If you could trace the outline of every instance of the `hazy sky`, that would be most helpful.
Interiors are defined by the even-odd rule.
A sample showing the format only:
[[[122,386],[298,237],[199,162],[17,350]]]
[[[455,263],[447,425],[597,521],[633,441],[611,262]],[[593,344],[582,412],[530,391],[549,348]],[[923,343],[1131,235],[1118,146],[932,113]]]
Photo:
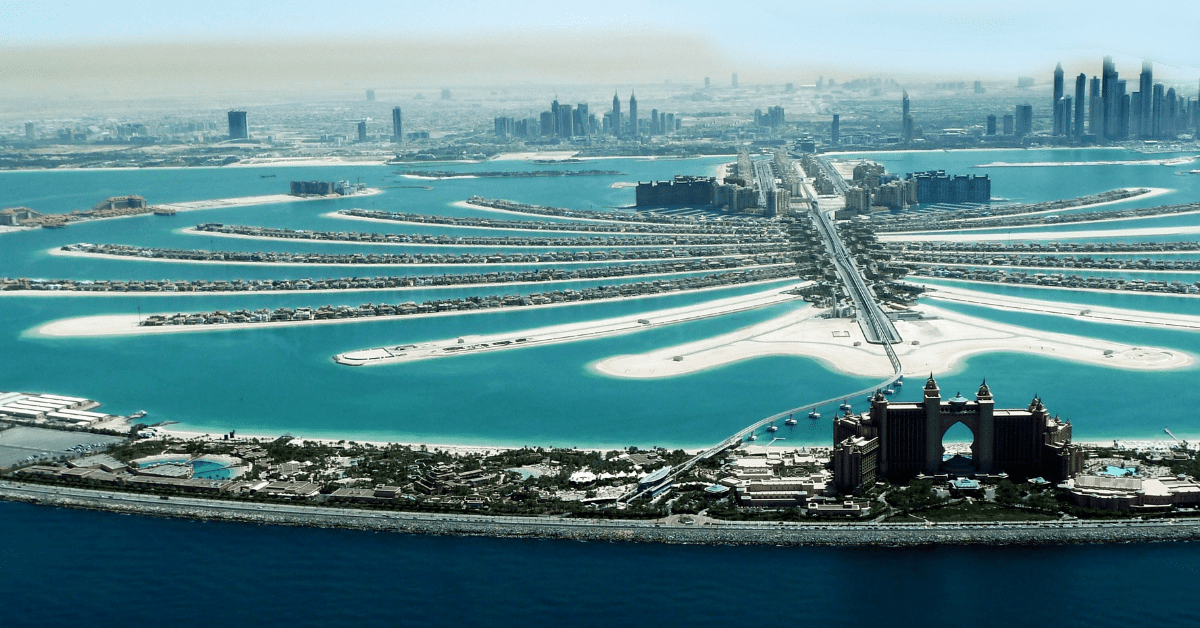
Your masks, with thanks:
[[[721,2],[602,2],[326,1],[134,0],[103,2],[54,1],[0,2],[0,78],[10,89],[93,82],[116,86],[135,81],[185,81],[232,89],[271,80],[395,84],[449,85],[492,79],[497,83],[699,81],[706,75],[725,85],[730,71],[738,71],[743,83],[811,80],[820,74],[842,78],[870,75],[1008,80],[1022,73],[1044,78],[1061,59],[1068,73],[1098,74],[1101,55],[1113,54],[1123,74],[1134,74],[1142,57],[1156,61],[1159,76],[1190,80],[1200,76],[1200,60],[1194,32],[1200,21],[1200,3],[1190,0],[1091,1],[1013,0],[978,2],[955,0],[877,1],[738,0]]]

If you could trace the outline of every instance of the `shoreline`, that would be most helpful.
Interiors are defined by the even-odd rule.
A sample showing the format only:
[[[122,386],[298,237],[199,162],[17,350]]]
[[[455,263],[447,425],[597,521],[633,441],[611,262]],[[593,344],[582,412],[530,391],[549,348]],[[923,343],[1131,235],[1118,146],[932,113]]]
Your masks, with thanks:
[[[319,262],[284,262],[225,260],[197,260],[170,258],[155,258],[132,255],[118,255],[77,251],[65,251],[58,247],[45,250],[46,254],[54,256],[167,263],[253,266],[280,266],[382,268],[462,268],[485,267],[532,266],[548,265],[559,266],[593,264],[603,266],[622,263],[663,263],[671,261],[691,261],[748,257],[753,257],[752,253],[737,253],[719,256],[652,258],[557,261],[440,263],[362,263],[340,262],[323,263]]]
[[[384,224],[412,225],[429,228],[456,229],[515,232],[523,234],[534,233],[543,235],[572,234],[578,234],[596,236],[620,236],[623,232],[608,232],[565,230],[544,230],[532,228],[493,226],[462,225],[416,222],[342,214],[336,211],[322,214],[319,217],[336,219],[366,221],[377,225]],[[626,234],[631,236],[646,235],[664,236],[681,235],[697,235],[693,233],[679,232],[654,232],[646,234],[636,233]],[[465,201],[457,201],[449,205],[474,209],[475,206],[468,205]],[[579,222],[584,220],[562,219],[566,222]],[[524,222],[539,222],[534,220],[527,220]],[[525,216],[532,216],[529,214],[521,214]]]
[[[376,246],[409,247],[436,247],[502,249],[527,249],[533,252],[549,250],[551,246],[496,244],[457,244],[390,242],[369,242],[346,240],[335,240],[300,238],[289,238],[226,233],[222,232],[199,231],[192,227],[185,227],[173,231],[180,234],[189,235],[278,242],[304,242],[322,244],[339,244],[363,247]],[[674,249],[692,246],[725,246],[725,244],[568,244],[554,250],[608,248],[667,248]],[[599,235],[595,237],[619,237],[626,234],[613,234],[612,236]]]
[[[154,315],[154,313],[105,315],[74,317],[55,320],[26,330],[22,335],[43,338],[89,337],[103,337],[177,333],[227,331],[257,329],[274,329],[287,327],[396,321],[442,316],[477,315],[513,311],[526,311],[609,302],[621,302],[684,294],[697,294],[709,291],[786,282],[797,283],[793,277],[708,287],[692,290],[668,292],[617,298],[488,309],[389,316],[376,316],[355,318],[202,325],[175,325],[150,327],[137,325],[140,319]]]
[[[361,530],[393,533],[662,543],[677,544],[889,547],[945,545],[1051,545],[1200,540],[1200,519],[1061,521],[930,523],[882,523],[815,520],[808,522],[754,522],[720,521],[698,516],[675,516],[651,520],[630,520],[500,516],[453,513],[442,514],[273,503],[259,505],[222,500],[174,496],[164,500],[160,496],[34,484],[6,480],[0,482],[0,499],[50,506],[186,519]]]

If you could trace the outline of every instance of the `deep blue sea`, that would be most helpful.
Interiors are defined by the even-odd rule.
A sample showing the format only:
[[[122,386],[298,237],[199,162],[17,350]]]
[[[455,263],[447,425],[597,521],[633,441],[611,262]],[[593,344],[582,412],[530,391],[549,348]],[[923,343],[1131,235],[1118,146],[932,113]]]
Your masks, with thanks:
[[[0,626],[315,625],[633,625],[740,626],[745,625],[1054,626],[1189,625],[1195,622],[1200,545],[1193,543],[1098,546],[873,549],[675,546],[419,536],[160,519],[0,503]],[[30,331],[51,320],[93,314],[404,301],[474,293],[470,290],[217,296],[0,297],[0,388],[98,398],[112,413],[147,409],[151,419],[178,421],[184,428],[455,443],[704,446],[762,416],[868,383],[799,358],[760,358],[670,380],[630,381],[596,375],[589,365],[612,355],[647,351],[727,332],[776,316],[799,303],[590,341],[367,369],[336,366],[329,356],[352,349],[578,321],[682,305],[757,289],[733,288],[709,293],[441,318],[100,339],[43,339]],[[350,179],[386,189],[380,196],[192,212],[73,225],[63,230],[0,234],[0,275],[90,279],[337,277],[361,269],[198,265],[50,257],[45,251],[72,241],[241,250],[348,250],[348,245],[221,239],[179,234],[180,227],[209,222],[315,229],[420,232],[441,229],[347,221],[324,215],[347,206],[430,213],[492,215],[451,205],[473,194],[586,209],[632,204],[633,190],[612,183],[711,173],[723,158],[687,160],[602,160],[582,167],[619,170],[623,176],[558,179],[465,179],[416,183],[382,167],[0,172],[0,207],[24,205],[52,213],[85,208],[110,195],[137,193],[156,203],[281,193],[289,179]],[[1167,423],[1177,435],[1200,435],[1196,370],[1141,374],[1018,355],[991,354],[973,358],[958,372],[937,374],[943,391],[971,391],[986,377],[1001,406],[1024,406],[1035,393],[1074,425],[1076,439],[1159,438]],[[1072,197],[1124,186],[1170,187],[1170,195],[1109,206],[1114,209],[1200,199],[1200,177],[1175,177],[1170,169],[1155,165],[973,168],[990,162],[1110,161],[1142,158],[1122,150],[897,153],[876,155],[893,172],[943,169],[956,174],[991,174],[995,196],[1025,202]],[[1181,332],[1074,322],[1061,318],[944,304],[977,315],[1037,328],[1200,352],[1200,336]],[[969,284],[977,289],[1094,304],[1197,314],[1200,299],[1064,292]],[[780,431],[792,443],[829,444],[827,425],[806,423]],[[492,164],[437,165],[437,169],[492,170],[507,166]],[[411,273],[412,268],[379,268],[370,274]],[[1198,224],[1193,217],[1164,219],[1162,224]],[[920,392],[910,383],[897,396],[908,399]],[[404,247],[359,247],[395,253]],[[433,190],[398,187],[427,183]]]
[[[150,518],[0,502],[0,589],[6,591],[0,621],[5,627],[208,625],[296,628],[311,626],[694,626],[921,626],[931,628],[1050,626],[1194,625],[1200,605],[1192,591],[1200,580],[1200,543],[1030,547],[822,548],[695,546],[425,536]]]

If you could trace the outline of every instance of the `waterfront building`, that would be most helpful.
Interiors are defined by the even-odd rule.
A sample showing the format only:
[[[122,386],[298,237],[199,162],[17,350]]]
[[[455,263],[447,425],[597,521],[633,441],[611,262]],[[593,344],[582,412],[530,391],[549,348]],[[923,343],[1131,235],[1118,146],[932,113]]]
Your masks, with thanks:
[[[233,140],[240,139],[248,139],[248,134],[247,113],[244,111],[228,111],[228,121],[229,139]]]
[[[1028,104],[1016,105],[1014,110],[1015,128],[1015,135],[1019,137],[1032,134],[1032,106]]]
[[[636,97],[632,91],[629,101],[629,131],[631,136],[636,138],[639,134],[637,104]]]
[[[1076,78],[1075,91],[1073,133],[1073,137],[1077,138],[1081,138],[1084,133],[1085,92],[1086,88],[1087,78],[1085,73],[1080,73]]]
[[[989,175],[949,175],[942,170],[924,172],[910,173],[905,178],[915,182],[916,202],[924,204],[935,203],[988,203],[991,199]]]
[[[999,479],[1004,474],[1017,480],[1039,477],[1052,482],[1063,482],[1083,471],[1083,451],[1071,443],[1072,425],[1050,414],[1040,398],[1035,397],[1026,409],[996,409],[986,381],[979,388],[973,401],[960,395],[944,400],[932,374],[925,385],[921,402],[892,402],[880,391],[872,397],[870,410],[860,415],[847,414],[835,419],[833,426],[833,452],[834,480],[839,492],[849,492],[882,479],[904,483],[918,477],[948,475]],[[941,440],[949,429],[960,423],[970,429],[974,437],[969,458],[958,456],[946,461]]]
[[[1064,130],[1064,125],[1068,120],[1062,113],[1061,106],[1061,102],[1064,96],[1064,72],[1061,63],[1058,63],[1053,75],[1053,135],[1057,136],[1068,135]]]
[[[712,206],[716,204],[716,195],[717,182],[714,177],[688,176],[678,175],[669,181],[638,182],[636,189],[636,206],[643,207],[700,206]]]
[[[393,135],[393,142],[399,143],[403,141],[404,136],[403,132],[402,113],[401,108],[397,106],[393,108],[392,113]]]

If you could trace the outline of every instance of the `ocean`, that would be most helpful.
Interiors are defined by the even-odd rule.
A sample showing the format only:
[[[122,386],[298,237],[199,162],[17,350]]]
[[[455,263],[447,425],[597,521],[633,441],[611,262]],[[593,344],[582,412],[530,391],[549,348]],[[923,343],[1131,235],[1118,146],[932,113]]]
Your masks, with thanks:
[[[1024,547],[824,548],[689,546],[421,536],[164,519],[0,503],[0,585],[6,592],[0,626],[147,625],[184,622],[294,627],[316,625],[654,625],[731,626],[760,624],[979,626],[1041,625],[1082,626],[1188,622],[1198,604],[1188,591],[1197,581],[1200,544]],[[147,409],[150,419],[178,421],[180,428],[462,444],[701,447],[761,417],[870,382],[833,372],[806,358],[766,357],[666,380],[630,381],[597,375],[589,365],[613,355],[643,352],[724,333],[780,315],[797,303],[589,341],[374,368],[350,369],[329,360],[335,353],[372,346],[544,326],[682,305],[757,290],[743,287],[709,293],[441,318],[100,339],[42,338],[32,331],[50,320],[81,315],[419,300],[474,291],[196,296],[0,297],[0,388],[98,398],[111,413]],[[54,230],[0,234],[0,275],[89,279],[337,277],[358,269],[194,265],[52,257],[45,250],[75,242],[245,250],[346,251],[348,245],[219,239],[179,234],[180,227],[209,222],[313,229],[430,232],[442,229],[336,220],[323,214],[348,207],[469,215],[476,212],[451,205],[473,194],[585,209],[630,205],[634,191],[612,183],[711,173],[723,157],[688,160],[599,160],[581,166],[626,173],[609,177],[421,181],[427,192],[385,167],[0,172],[0,206],[26,205],[50,213],[85,208],[110,195],[138,193],[155,203],[280,193],[289,179],[350,179],[387,189],[378,196],[103,221]],[[936,374],[943,391],[971,394],[985,377],[1002,406],[1024,406],[1035,393],[1072,424],[1076,439],[1160,438],[1166,424],[1179,435],[1200,435],[1195,371],[1141,374],[1011,354],[973,357],[956,372]],[[1173,187],[1171,195],[1112,206],[1118,208],[1190,201],[1200,192],[1200,177],[1177,176],[1159,165],[1098,165],[1049,168],[972,168],[992,162],[1103,161],[1143,158],[1124,150],[897,153],[877,156],[894,172],[943,169],[956,174],[991,174],[994,195],[1026,202],[1091,194],[1119,186]],[[1167,330],[1075,323],[1062,318],[943,304],[971,314],[1031,327],[1200,353],[1200,336]],[[1102,305],[1197,313],[1200,300],[1117,294],[1069,293],[969,284],[976,289]],[[828,444],[828,425],[805,422],[780,431],[789,444]],[[489,163],[433,166],[466,171],[539,166]],[[920,384],[912,379],[896,398],[914,398]],[[381,268],[370,274],[404,274],[413,269]],[[403,247],[363,247],[397,253]]]

